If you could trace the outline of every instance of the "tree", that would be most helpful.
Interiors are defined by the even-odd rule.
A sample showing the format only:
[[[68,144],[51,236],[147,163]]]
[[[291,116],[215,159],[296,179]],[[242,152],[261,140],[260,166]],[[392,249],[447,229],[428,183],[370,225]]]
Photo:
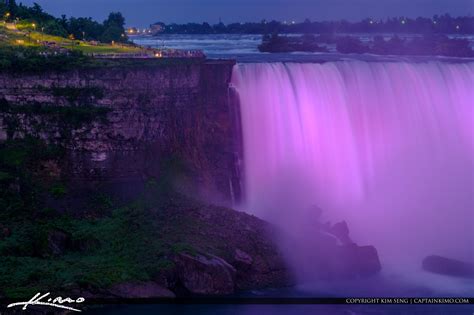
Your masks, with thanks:
[[[57,36],[65,37],[69,34],[67,34],[67,30],[63,27],[59,21],[56,21],[52,20],[45,23],[44,24],[43,29],[45,33]]]
[[[122,39],[123,29],[115,25],[111,25],[111,26],[105,29],[104,33],[100,36],[100,40],[101,42],[110,43],[114,41],[117,42],[122,41]]]
[[[67,30],[69,34],[73,34],[76,38],[81,39],[85,36],[86,38],[98,40],[102,35],[105,30],[103,25],[95,21],[90,18],[69,18]]]
[[[127,41],[127,37],[123,35],[126,33],[124,27],[125,23],[125,19],[120,12],[111,12],[108,17],[103,23],[104,31],[100,37],[100,40],[104,42],[110,42],[114,41],[119,42],[123,42]]]
[[[121,13],[119,12],[111,12],[108,17],[103,23],[106,28],[114,25],[123,28],[125,24],[125,19]]]

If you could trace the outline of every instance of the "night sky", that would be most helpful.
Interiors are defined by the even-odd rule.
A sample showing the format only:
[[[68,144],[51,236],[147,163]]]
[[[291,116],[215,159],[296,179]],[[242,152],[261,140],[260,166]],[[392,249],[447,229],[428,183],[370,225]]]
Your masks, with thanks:
[[[147,26],[154,22],[161,21],[166,23],[201,22],[206,21],[212,24],[218,22],[220,18],[224,23],[267,20],[274,19],[284,21],[302,21],[306,18],[313,20],[332,20],[337,19],[358,20],[366,17],[381,18],[392,16],[430,16],[437,14],[449,13],[454,16],[461,15],[472,15],[474,11],[474,0],[233,0],[91,0],[17,0],[29,5],[36,1],[47,11],[57,16],[64,14],[68,16],[87,16],[102,21],[110,11],[120,11],[126,16],[128,26]]]

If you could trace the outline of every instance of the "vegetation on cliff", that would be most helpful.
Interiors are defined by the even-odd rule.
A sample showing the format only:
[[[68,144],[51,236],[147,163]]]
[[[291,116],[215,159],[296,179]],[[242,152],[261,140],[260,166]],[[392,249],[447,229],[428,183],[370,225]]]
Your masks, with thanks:
[[[286,271],[283,266],[277,271],[275,261],[282,260],[274,246],[264,235],[271,230],[268,224],[254,217],[228,209],[208,205],[188,198],[176,192],[171,183],[176,174],[189,171],[177,160],[172,158],[162,163],[162,176],[158,179],[148,179],[144,193],[131,203],[121,204],[108,195],[99,193],[88,198],[88,205],[78,213],[54,207],[55,201],[66,199],[74,187],[67,184],[61,176],[61,164],[64,152],[60,147],[54,147],[32,138],[13,140],[0,143],[0,207],[4,209],[0,213],[0,295],[15,298],[27,298],[40,291],[80,292],[97,296],[110,296],[113,285],[151,281],[179,293],[192,291],[214,294],[213,288],[224,287],[229,289],[254,287],[285,284]],[[183,276],[176,264],[189,271],[189,264],[205,264],[205,260],[216,255],[234,264],[237,247],[253,256],[256,262],[250,269],[251,261],[242,270],[237,263],[237,279],[212,277],[207,280],[225,282],[217,285],[209,284],[203,289]],[[234,270],[232,266],[223,261],[221,266]]]
[[[75,68],[80,68],[92,63],[92,60],[80,53],[73,52],[67,55],[55,55],[46,57],[46,56],[41,55],[41,49],[21,47],[0,47],[0,71],[27,72],[36,72],[56,70],[67,70]]]
[[[43,49],[36,47],[20,47],[2,46],[0,39],[0,71],[15,73],[36,73],[48,71],[66,71],[75,69],[113,67],[118,67],[157,66],[182,65],[197,64],[204,62],[204,59],[194,58],[165,58],[143,59],[96,59],[89,57],[78,51],[72,51],[67,54],[50,55],[46,56],[42,54]]]

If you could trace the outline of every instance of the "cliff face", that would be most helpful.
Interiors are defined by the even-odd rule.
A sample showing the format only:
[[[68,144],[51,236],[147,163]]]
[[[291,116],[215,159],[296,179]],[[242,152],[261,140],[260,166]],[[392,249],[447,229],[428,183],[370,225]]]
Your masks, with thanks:
[[[124,197],[138,194],[147,181],[160,177],[160,166],[163,160],[173,157],[183,162],[192,171],[192,185],[187,185],[189,193],[219,201],[229,201],[240,193],[234,153],[235,111],[229,101],[228,88],[233,65],[233,61],[217,61],[184,65],[138,66],[123,68],[84,69],[67,72],[53,72],[37,74],[0,74],[0,141],[33,136],[65,148],[66,157],[57,167],[61,178],[74,186],[78,192],[103,190]]]

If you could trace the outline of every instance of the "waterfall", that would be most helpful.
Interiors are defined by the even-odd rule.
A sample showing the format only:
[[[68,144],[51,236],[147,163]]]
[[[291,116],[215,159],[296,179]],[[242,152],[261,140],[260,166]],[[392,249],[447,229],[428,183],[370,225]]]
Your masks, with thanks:
[[[383,264],[408,260],[419,265],[423,256],[436,253],[473,261],[474,232],[474,63],[425,62],[421,63],[343,61],[318,64],[280,63],[241,64],[235,65],[232,82],[240,100],[243,140],[245,210],[278,224],[292,233],[302,233],[310,228],[314,209],[322,209],[323,219],[333,222],[344,219],[348,222],[351,235],[358,243],[375,245],[379,250]]]

